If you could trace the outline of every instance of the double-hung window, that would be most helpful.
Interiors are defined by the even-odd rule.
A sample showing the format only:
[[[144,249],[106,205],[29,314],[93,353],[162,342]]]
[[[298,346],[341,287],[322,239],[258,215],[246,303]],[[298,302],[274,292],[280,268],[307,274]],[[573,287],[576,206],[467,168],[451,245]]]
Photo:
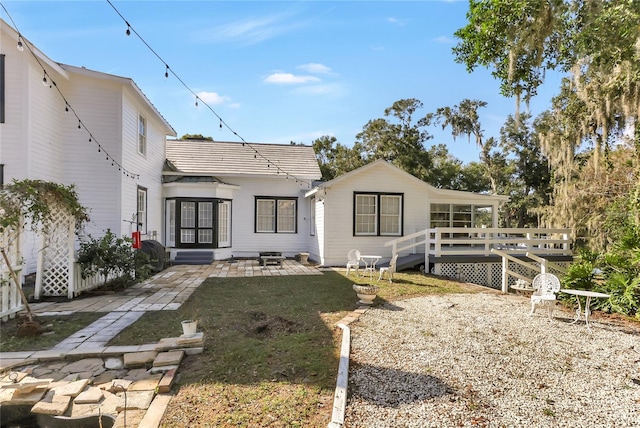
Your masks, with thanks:
[[[138,153],[143,154],[141,155],[146,155],[147,147],[147,122],[145,117],[139,114],[138,131]]]
[[[137,191],[137,230],[143,234],[147,234],[147,189],[143,187],[138,186]]]
[[[403,194],[360,193],[354,193],[354,235],[359,236],[400,236],[402,233],[403,215]]]
[[[255,229],[256,233],[297,233],[297,198],[277,197],[262,197],[256,197],[255,212]]]

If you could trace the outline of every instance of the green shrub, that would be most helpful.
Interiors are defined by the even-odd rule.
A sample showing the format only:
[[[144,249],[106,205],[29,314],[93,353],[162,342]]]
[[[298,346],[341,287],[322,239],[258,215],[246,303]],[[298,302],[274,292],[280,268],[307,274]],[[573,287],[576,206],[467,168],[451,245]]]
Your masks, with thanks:
[[[87,241],[81,242],[77,260],[80,266],[82,277],[85,278],[97,274],[101,275],[105,284],[112,278],[116,277],[128,284],[145,279],[149,276],[151,269],[148,256],[144,252],[132,249],[132,240],[127,237],[118,237],[108,229],[106,233],[102,238],[94,238],[90,235]]]

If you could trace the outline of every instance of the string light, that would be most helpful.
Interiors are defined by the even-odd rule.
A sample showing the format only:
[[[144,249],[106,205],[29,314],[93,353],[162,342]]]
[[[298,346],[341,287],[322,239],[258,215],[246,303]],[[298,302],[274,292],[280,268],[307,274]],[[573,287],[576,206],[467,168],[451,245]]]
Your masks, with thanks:
[[[169,76],[169,66],[165,64],[166,67],[165,72],[165,78],[168,78]]]
[[[199,107],[199,101],[202,101],[203,105],[211,111],[219,120],[219,126],[221,130],[225,126],[230,132],[241,140],[244,146],[245,144],[252,148],[255,152],[254,157],[256,160],[258,155],[268,163],[268,167],[271,162],[267,157],[260,153],[235,131],[229,127],[216,111],[205,101],[200,99],[197,93],[190,88],[172,69],[171,72],[174,77],[183,85],[185,89],[195,96],[195,107]],[[169,67],[167,63],[145,40],[130,24],[127,20],[113,4],[111,0],[107,0],[107,2],[115,12],[124,22],[127,26],[127,35],[130,35],[132,31],[139,39],[165,66],[165,77],[168,77]],[[278,167],[278,171],[286,172]],[[292,175],[292,176],[296,181],[300,181]]]
[[[23,52],[25,47],[26,47],[42,70],[43,74],[42,82],[44,86],[49,86],[49,88],[55,88],[59,95],[65,103],[65,112],[71,111],[75,116],[78,121],[78,129],[84,128],[89,134],[88,142],[94,142],[98,147],[99,154],[103,149],[99,143],[92,134],[88,127],[84,124],[79,116],[70,104],[60,89],[58,88],[56,83],[47,72],[45,67],[38,56],[36,55],[31,46],[27,42],[23,43],[23,39],[22,35],[19,31],[15,22],[2,2],[0,2],[0,7],[5,11],[18,35],[17,49]],[[128,171],[105,151],[107,161],[111,161],[112,166],[117,166],[123,173],[132,178],[136,179],[141,176],[138,174],[134,174]]]

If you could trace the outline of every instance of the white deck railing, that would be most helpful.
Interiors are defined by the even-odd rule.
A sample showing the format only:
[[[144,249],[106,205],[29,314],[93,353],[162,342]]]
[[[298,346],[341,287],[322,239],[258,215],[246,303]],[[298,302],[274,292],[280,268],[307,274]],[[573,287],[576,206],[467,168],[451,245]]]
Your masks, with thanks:
[[[522,254],[527,253],[548,255],[552,254],[571,255],[571,240],[569,236],[569,229],[519,228],[436,228],[421,231],[386,242],[384,246],[392,246],[392,255],[411,249],[417,249],[421,252],[439,257],[449,255],[491,255],[491,250],[496,249],[509,254]]]

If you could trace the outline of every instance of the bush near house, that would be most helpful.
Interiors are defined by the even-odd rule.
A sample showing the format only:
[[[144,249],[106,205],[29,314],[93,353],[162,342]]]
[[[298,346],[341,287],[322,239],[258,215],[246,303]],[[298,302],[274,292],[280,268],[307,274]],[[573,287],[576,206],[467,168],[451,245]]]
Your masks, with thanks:
[[[81,242],[78,254],[78,260],[83,278],[98,274],[102,276],[105,285],[112,279],[117,278],[119,283],[126,285],[148,278],[152,269],[148,255],[132,248],[132,240],[127,237],[117,237],[109,228],[102,238],[93,238],[90,234],[87,241]]]

